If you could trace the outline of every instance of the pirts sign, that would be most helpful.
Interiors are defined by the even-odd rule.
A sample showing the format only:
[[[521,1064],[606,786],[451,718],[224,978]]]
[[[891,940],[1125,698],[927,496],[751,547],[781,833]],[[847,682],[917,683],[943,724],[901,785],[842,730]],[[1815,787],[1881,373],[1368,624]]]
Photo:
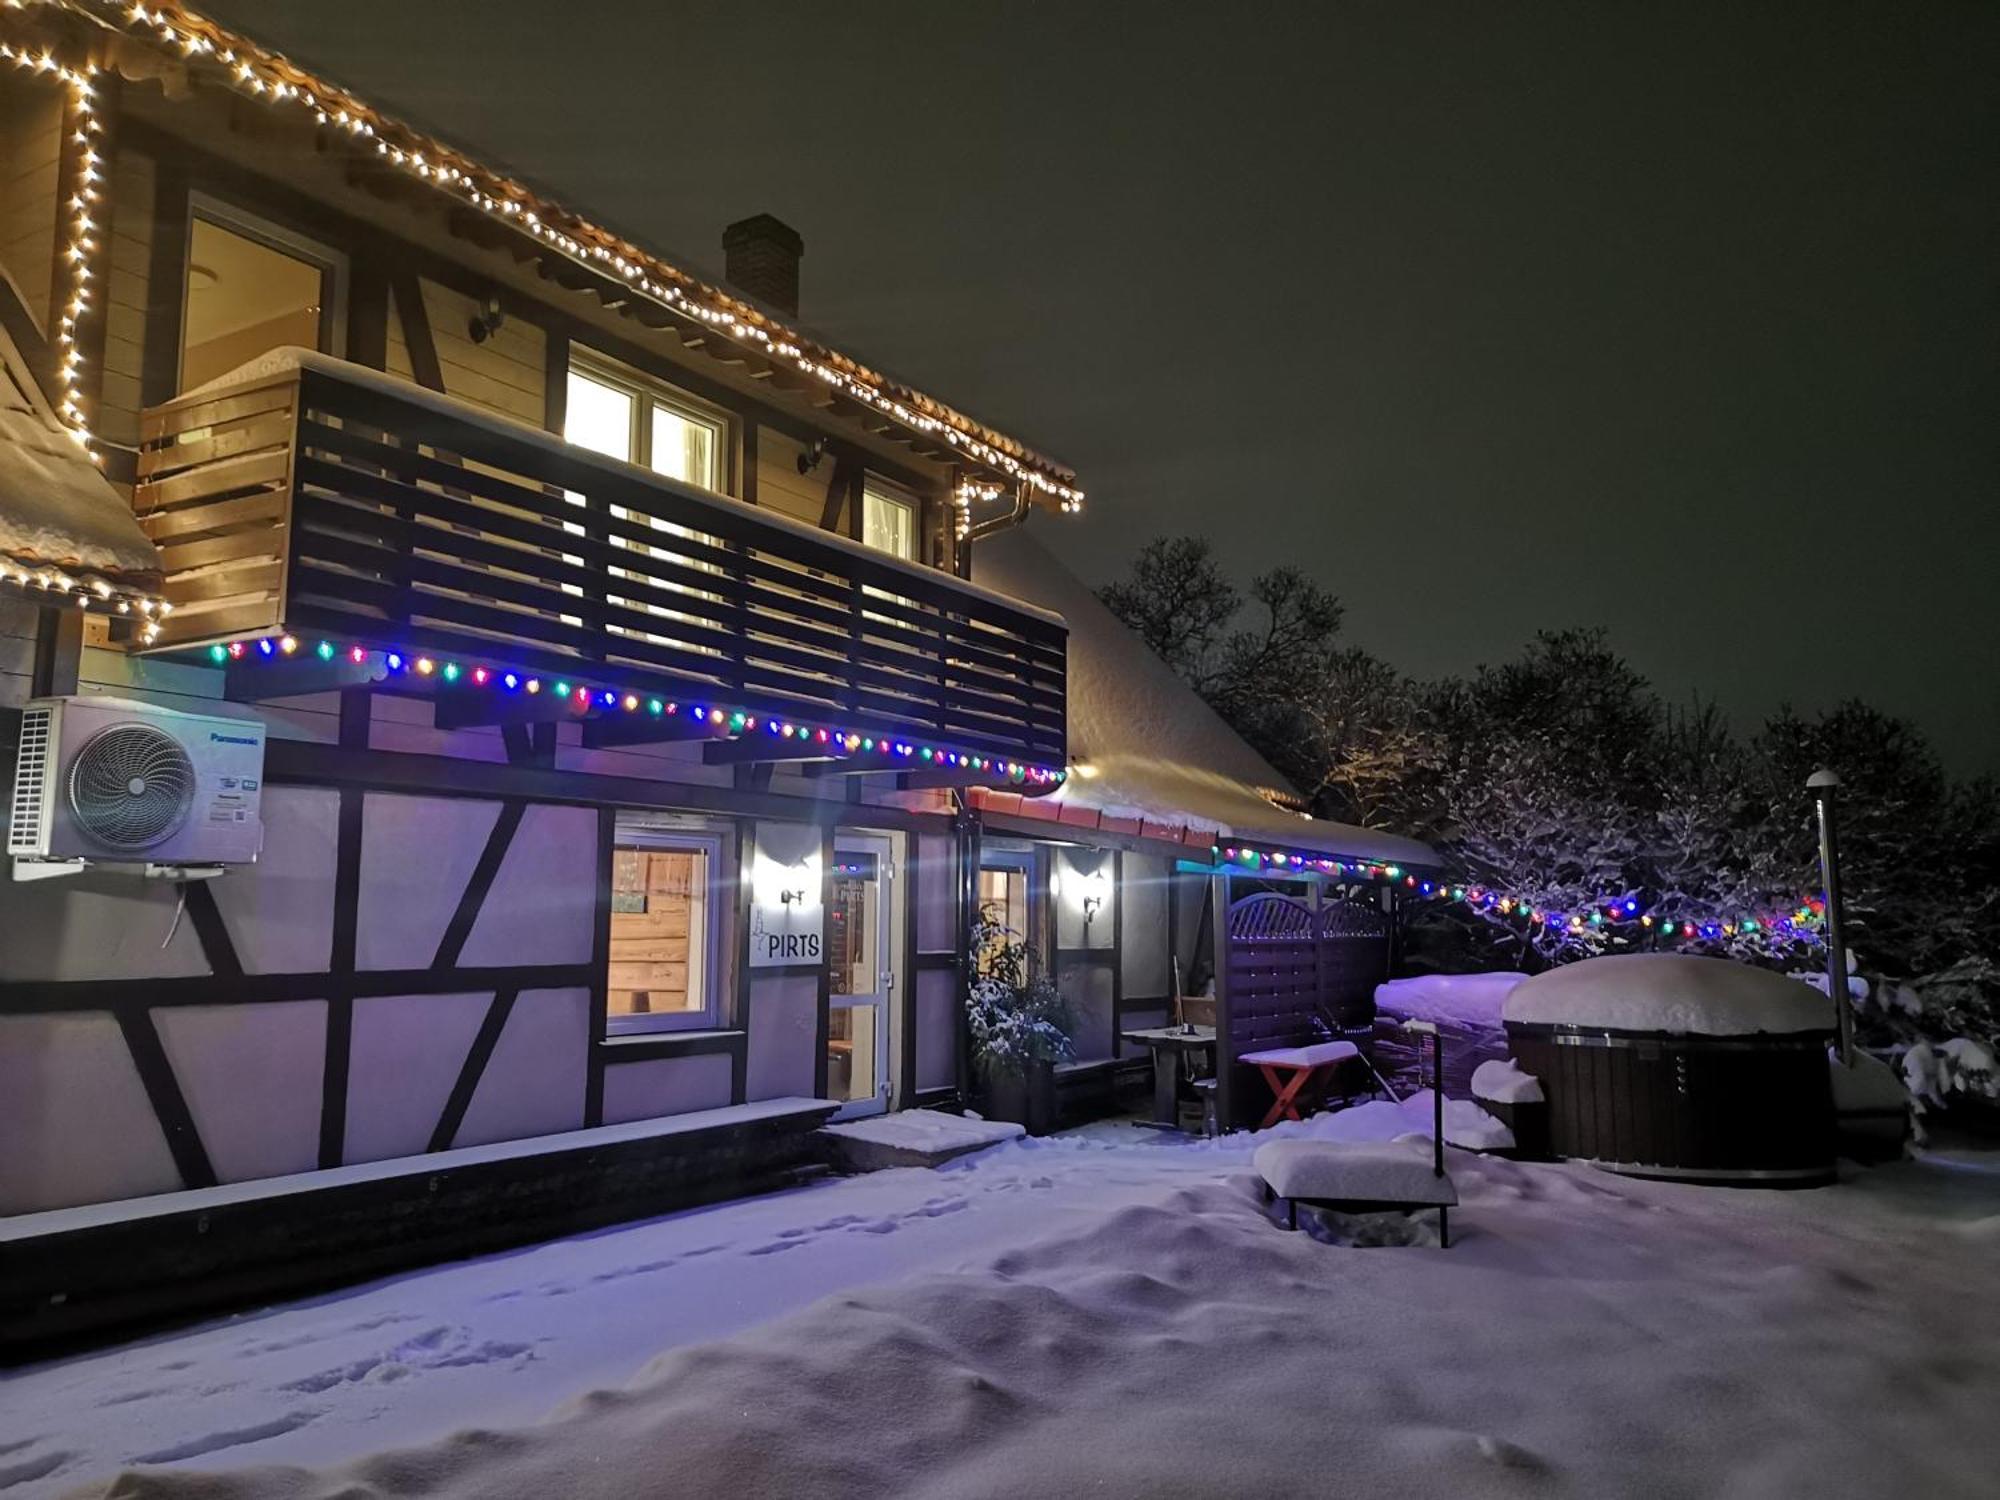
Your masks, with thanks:
[[[820,829],[811,825],[759,824],[751,864],[751,884],[749,962],[752,968],[819,964],[824,958],[823,911],[821,884]]]

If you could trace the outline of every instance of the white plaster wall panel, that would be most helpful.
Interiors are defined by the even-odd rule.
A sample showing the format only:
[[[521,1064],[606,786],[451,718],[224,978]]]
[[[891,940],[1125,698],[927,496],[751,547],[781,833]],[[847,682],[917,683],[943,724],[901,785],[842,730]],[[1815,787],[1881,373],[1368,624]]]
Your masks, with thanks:
[[[1123,903],[1120,929],[1123,990],[1127,997],[1144,998],[1169,995],[1172,987],[1168,948],[1168,892],[1165,861],[1128,852],[1122,857],[1119,899]]]
[[[1057,945],[1062,948],[1111,948],[1114,928],[1113,904],[1120,898],[1114,884],[1114,855],[1107,850],[1056,847],[1053,851],[1052,870],[1061,891],[1051,893],[1055,901]],[[1093,914],[1087,914],[1084,903],[1090,895],[1097,895],[1100,903]]]
[[[106,1012],[0,1018],[0,1215],[26,1213],[176,1190],[183,1185],[117,1022]]]
[[[255,865],[233,871],[210,885],[242,966],[250,973],[324,972],[331,955],[340,794],[328,788],[272,787],[263,793],[264,849]]]
[[[923,834],[916,838],[918,854],[917,865],[916,908],[917,948],[924,952],[954,951],[956,947],[954,840],[946,836]]]
[[[500,812],[499,802],[372,793],[365,798],[357,928],[357,967],[363,970],[428,968]]]
[[[29,884],[15,883],[0,876],[0,980],[57,980],[138,979],[206,975],[209,971],[191,922],[175,924],[176,892],[172,883],[92,870],[79,876]]]
[[[590,808],[550,805],[528,806],[461,954],[463,965],[546,964],[588,961],[592,955],[597,885],[597,812]]]
[[[794,1096],[809,1097],[815,1094],[815,1047],[817,1039],[817,981],[811,974],[772,974],[751,979],[745,1097],[749,1100]]]
[[[1080,962],[1063,965],[1059,987],[1076,1012],[1075,1060],[1081,1062],[1098,1061],[1112,1056],[1112,975],[1109,963]]]
[[[576,1129],[582,1127],[589,1038],[589,995],[585,989],[524,990],[517,998],[453,1144],[467,1146]]]
[[[425,1152],[492,999],[491,992],[358,998],[354,1001],[343,1162],[358,1163]]]
[[[233,1182],[311,1170],[317,1166],[327,1009],[323,1000],[228,1005],[169,1007],[152,1012],[161,1042],[219,1181]]]
[[[956,1080],[956,1024],[957,975],[949,970],[921,970],[914,976],[914,1000],[916,1055],[915,1083],[919,1090],[955,1086]]]
[[[758,822],[755,827],[755,844],[757,856],[783,867],[817,864],[821,850],[822,832],[817,825],[806,823],[778,822]]]
[[[617,1064],[605,1070],[603,1118],[606,1125],[728,1106],[731,1101],[732,1060],[725,1052]]]

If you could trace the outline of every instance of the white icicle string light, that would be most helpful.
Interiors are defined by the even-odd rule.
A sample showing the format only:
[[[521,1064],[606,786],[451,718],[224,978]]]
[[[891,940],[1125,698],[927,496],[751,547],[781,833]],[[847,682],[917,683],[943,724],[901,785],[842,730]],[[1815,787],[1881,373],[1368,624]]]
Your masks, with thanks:
[[[777,332],[710,299],[724,295],[568,211],[562,215],[579,231],[574,235],[549,224],[523,200],[524,190],[433,143],[417,150],[383,137],[407,131],[384,118],[381,130],[366,117],[374,112],[352,96],[322,99],[312,88],[283,77],[273,68],[242,57],[196,27],[216,30],[211,23],[163,5],[96,0],[102,8],[116,13],[126,28],[149,26],[187,57],[209,56],[232,87],[270,102],[294,101],[322,126],[374,141],[377,157],[449,192],[585,265],[608,270],[667,309],[753,346],[918,434],[940,440],[981,465],[999,471],[1053,499],[1064,513],[1080,512],[1085,493],[1004,451],[954,421],[919,409],[837,362],[813,356],[780,326]]]
[[[55,333],[56,409],[67,430],[93,460],[99,462],[81,395],[85,361],[78,336],[79,326],[92,303],[96,259],[99,245],[93,213],[103,191],[104,162],[95,145],[102,126],[95,111],[94,68],[74,69],[58,61],[51,52],[26,50],[0,40],[0,58],[28,72],[52,76],[68,88],[74,124],[65,147],[78,150],[74,189],[67,202],[62,259],[70,268],[70,296],[57,317]]]
[[[972,505],[977,502],[989,502],[1002,498],[1006,492],[1005,486],[996,483],[974,480],[962,480],[957,485],[953,496],[956,515],[956,537],[962,541],[970,535],[972,528]]]

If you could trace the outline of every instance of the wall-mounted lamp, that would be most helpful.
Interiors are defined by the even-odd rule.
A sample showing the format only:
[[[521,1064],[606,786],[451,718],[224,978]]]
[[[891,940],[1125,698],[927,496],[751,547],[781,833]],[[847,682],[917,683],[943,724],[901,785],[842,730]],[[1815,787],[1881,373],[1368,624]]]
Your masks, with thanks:
[[[811,857],[792,864],[782,864],[775,860],[760,856],[756,861],[752,890],[756,904],[767,909],[776,906],[786,908],[808,905],[819,878],[817,857]]]
[[[810,475],[819,465],[827,452],[828,440],[823,437],[816,439],[805,452],[801,453],[796,461],[800,475]]]
[[[1084,877],[1081,907],[1087,927],[1092,923],[1107,899],[1110,889],[1110,881],[1103,871],[1099,870]]]
[[[468,333],[474,343],[483,343],[504,325],[505,313],[497,294],[487,297],[469,321]]]

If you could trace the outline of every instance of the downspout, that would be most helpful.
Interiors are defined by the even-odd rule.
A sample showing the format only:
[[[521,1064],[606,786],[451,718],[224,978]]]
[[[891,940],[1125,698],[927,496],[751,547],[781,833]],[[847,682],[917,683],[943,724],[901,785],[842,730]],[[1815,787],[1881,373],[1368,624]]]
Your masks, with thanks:
[[[1025,484],[1016,484],[1014,503],[1005,515],[973,526],[968,530],[965,540],[970,543],[1019,524],[1026,519],[1029,506]]]

